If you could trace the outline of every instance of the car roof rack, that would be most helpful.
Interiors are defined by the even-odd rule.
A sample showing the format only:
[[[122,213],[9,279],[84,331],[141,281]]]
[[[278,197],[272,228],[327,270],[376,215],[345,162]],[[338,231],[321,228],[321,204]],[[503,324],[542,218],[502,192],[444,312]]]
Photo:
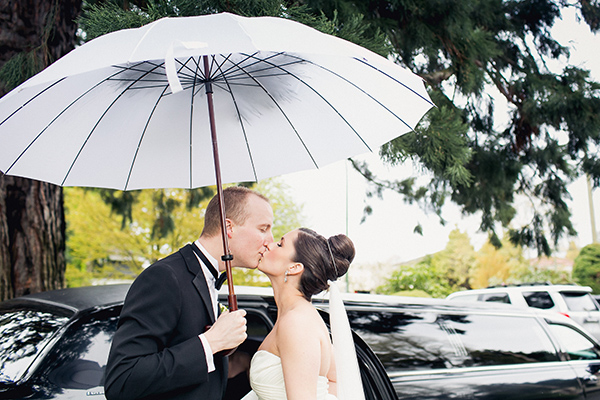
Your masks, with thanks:
[[[545,282],[528,282],[509,284],[492,285],[487,287],[488,288],[496,288],[511,287],[532,286],[549,286],[554,285],[553,283],[548,281],[543,281]]]

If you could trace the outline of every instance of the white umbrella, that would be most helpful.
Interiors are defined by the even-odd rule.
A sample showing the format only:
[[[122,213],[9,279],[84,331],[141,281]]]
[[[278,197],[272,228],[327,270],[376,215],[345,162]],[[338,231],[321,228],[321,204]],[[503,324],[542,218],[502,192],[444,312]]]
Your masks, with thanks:
[[[0,99],[0,172],[41,180],[64,186],[90,186],[125,190],[174,187],[193,188],[217,184],[221,196],[221,183],[250,181],[316,167],[373,150],[392,139],[411,130],[432,106],[421,78],[388,60],[361,47],[287,19],[270,17],[249,18],[224,13],[196,17],[164,18],[140,28],[118,31],[97,38],[77,48]],[[225,256],[229,254],[226,235],[223,236]],[[233,287],[228,266],[230,294]]]

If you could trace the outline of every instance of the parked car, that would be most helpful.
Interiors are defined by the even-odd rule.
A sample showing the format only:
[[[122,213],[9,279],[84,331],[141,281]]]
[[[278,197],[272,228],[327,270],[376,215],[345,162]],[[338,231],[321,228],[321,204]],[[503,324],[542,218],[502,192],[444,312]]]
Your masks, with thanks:
[[[568,285],[555,285],[545,283],[531,285],[531,284],[485,288],[481,289],[460,291],[450,294],[447,299],[452,300],[471,301],[494,302],[506,303],[521,307],[530,307],[559,312],[571,318],[592,334],[596,339],[600,340],[600,306],[591,293],[592,289],[586,286]]]
[[[344,299],[352,328],[367,399],[478,399],[545,399],[600,399],[600,346],[589,334],[570,319],[559,314],[498,304],[450,302],[443,300],[355,294],[345,294]],[[127,286],[116,286],[70,289],[27,296],[0,304],[0,398],[62,399],[103,398],[102,377],[111,340]],[[270,289],[238,287],[238,305],[248,311],[248,339],[239,349],[252,353],[272,327],[276,317],[276,308]],[[318,296],[313,300],[327,323],[328,304],[325,297]]]
[[[600,399],[600,386],[598,382],[600,366],[600,346],[592,336],[569,318],[558,313],[532,309],[523,309],[504,304],[449,301],[442,299],[423,299],[388,296],[348,295],[344,299],[352,328],[371,347],[386,369],[399,399],[415,400],[436,399],[516,400],[527,399]]]
[[[0,304],[0,399],[104,399],[103,377],[112,338],[116,330],[119,314],[129,285],[111,285],[51,291],[20,297]],[[248,338],[240,349],[253,353],[273,326],[277,313],[271,291],[252,288],[239,288],[238,297],[239,307],[247,310]],[[355,342],[366,398],[373,400],[395,400],[396,396],[390,381],[381,363],[370,349],[358,336],[354,335]],[[221,301],[226,302],[226,295],[222,295]],[[323,312],[323,317],[327,320],[327,315]]]

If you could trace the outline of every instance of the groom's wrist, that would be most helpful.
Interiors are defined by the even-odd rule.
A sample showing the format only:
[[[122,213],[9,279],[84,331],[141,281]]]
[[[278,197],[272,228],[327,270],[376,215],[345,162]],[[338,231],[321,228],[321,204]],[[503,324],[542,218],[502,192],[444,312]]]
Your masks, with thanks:
[[[203,349],[205,354],[206,363],[208,368],[208,373],[213,372],[216,368],[214,362],[214,358],[211,346],[204,334],[203,334],[198,335],[198,336],[202,344]]]

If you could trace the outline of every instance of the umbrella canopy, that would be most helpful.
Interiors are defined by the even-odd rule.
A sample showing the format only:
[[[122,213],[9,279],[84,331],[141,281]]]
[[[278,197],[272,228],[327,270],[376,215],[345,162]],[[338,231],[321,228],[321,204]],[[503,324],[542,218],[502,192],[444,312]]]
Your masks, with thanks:
[[[223,13],[205,16],[162,19],[140,28],[119,31],[99,37],[74,50],[2,98],[0,104],[0,168],[3,173],[41,180],[64,186],[88,186],[126,190],[169,187],[194,188],[216,184],[209,111],[206,105],[207,89],[214,94],[214,119],[219,145],[222,182],[254,181],[268,177],[321,166],[342,159],[370,151],[413,128],[432,105],[421,79],[406,69],[361,47],[287,19],[269,17],[249,18]],[[205,70],[203,56],[209,65]]]
[[[320,166],[375,149],[389,140],[413,129],[422,116],[432,105],[421,79],[407,70],[361,47],[287,19],[269,17],[249,18],[224,13],[204,16],[162,19],[140,28],[118,31],[95,39],[74,50],[0,99],[0,172],[40,180],[64,186],[87,186],[127,190],[153,188],[194,188],[216,184],[220,206],[223,246],[228,282],[230,308],[237,310],[237,301],[234,295],[222,197],[222,183],[249,181]]]

